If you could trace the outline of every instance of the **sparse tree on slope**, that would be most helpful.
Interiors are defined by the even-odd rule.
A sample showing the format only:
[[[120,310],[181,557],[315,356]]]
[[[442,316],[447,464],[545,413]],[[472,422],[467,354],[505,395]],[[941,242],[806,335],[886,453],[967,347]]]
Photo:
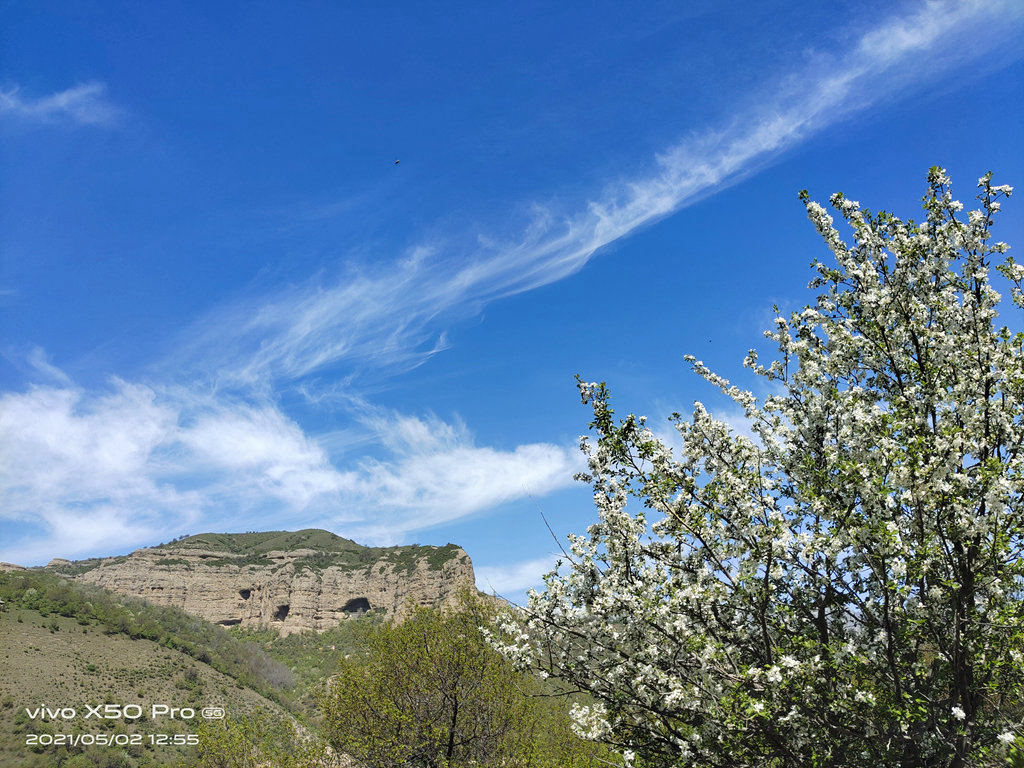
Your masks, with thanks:
[[[1009,279],[1019,306],[1024,272],[989,235],[993,216],[1012,189],[980,178],[980,209],[963,216],[943,169],[932,168],[921,224],[870,211],[837,193],[830,202],[853,229],[853,245],[846,245],[825,209],[802,194],[810,218],[834,256],[834,265],[815,262],[817,301],[767,331],[779,355],[765,367],[752,350],[744,364],[768,382],[764,399],[735,387],[691,358],[693,369],[743,407],[756,439],[738,436],[697,402],[691,419],[673,417],[683,445],[676,457],[637,416],[615,419],[604,384],[579,383],[583,401],[593,406],[595,440],[583,439],[600,520],[572,540],[570,562],[546,578],[546,590],[530,595],[528,633],[510,623],[504,650],[593,695],[599,704],[576,712],[581,731],[619,747],[644,766],[872,766],[974,766],[1000,764],[1021,730],[1024,651],[1021,545],[1024,540],[1024,335],[996,325],[1000,297],[989,281],[995,268]],[[626,507],[631,496],[644,508]]]
[[[495,610],[477,597],[466,594],[457,609],[415,608],[403,623],[369,627],[360,652],[345,660],[318,696],[326,735],[337,752],[349,754],[365,768],[456,768],[494,766],[506,768],[595,768],[599,765],[616,765],[603,760],[604,748],[576,737],[570,730],[564,697],[551,697],[552,692],[518,671],[487,643],[481,628],[493,622]]]

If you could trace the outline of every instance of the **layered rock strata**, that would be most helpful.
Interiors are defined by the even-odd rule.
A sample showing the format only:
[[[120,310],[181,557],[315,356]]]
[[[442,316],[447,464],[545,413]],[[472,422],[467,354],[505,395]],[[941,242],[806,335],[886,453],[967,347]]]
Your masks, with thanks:
[[[467,554],[457,546],[368,548],[321,530],[256,534],[204,534],[157,547],[137,550],[128,556],[51,564],[48,568],[119,593],[138,596],[156,604],[174,606],[220,625],[272,629],[284,634],[308,630],[324,630],[372,610],[388,618],[401,618],[413,605],[440,607],[453,603],[462,591],[474,589],[473,567]]]

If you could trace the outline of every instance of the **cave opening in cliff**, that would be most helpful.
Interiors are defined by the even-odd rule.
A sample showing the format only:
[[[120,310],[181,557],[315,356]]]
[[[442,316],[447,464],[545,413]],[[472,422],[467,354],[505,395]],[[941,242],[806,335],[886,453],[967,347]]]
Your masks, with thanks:
[[[287,604],[285,604],[277,607],[277,608],[274,614],[274,620],[283,621],[287,616],[291,607]]]
[[[238,591],[240,595],[243,600],[248,600],[251,595],[251,589],[242,589]]]
[[[363,597],[358,597],[350,600],[344,605],[342,610],[347,613],[364,613],[370,610],[370,604],[367,598]]]

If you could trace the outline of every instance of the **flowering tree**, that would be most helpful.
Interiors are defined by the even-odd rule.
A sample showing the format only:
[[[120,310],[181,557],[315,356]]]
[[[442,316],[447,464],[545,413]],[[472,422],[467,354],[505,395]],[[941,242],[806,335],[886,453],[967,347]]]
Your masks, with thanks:
[[[1024,681],[1024,509],[1024,335],[996,326],[1000,296],[989,283],[993,267],[1011,282],[1014,302],[1024,307],[1023,268],[1004,255],[1009,246],[990,241],[991,220],[1012,189],[980,178],[980,208],[963,217],[943,169],[931,169],[922,223],[872,213],[837,193],[830,202],[852,228],[854,245],[845,244],[825,209],[801,193],[810,218],[834,256],[834,265],[814,262],[817,301],[764,334],[778,346],[778,356],[765,367],[752,349],[744,364],[769,382],[767,398],[741,390],[689,357],[694,370],[741,406],[752,426],[753,439],[737,434],[697,402],[690,420],[672,415],[683,445],[677,456],[636,416],[615,419],[605,385],[579,382],[583,402],[593,406],[595,439],[582,438],[600,517],[584,537],[571,537],[567,561],[546,577],[544,593],[530,593],[526,630],[508,622],[504,651],[590,694],[596,704],[575,710],[581,734],[617,745],[628,759],[645,766],[977,766],[1001,762],[1021,728]],[[643,503],[627,509],[630,496]]]

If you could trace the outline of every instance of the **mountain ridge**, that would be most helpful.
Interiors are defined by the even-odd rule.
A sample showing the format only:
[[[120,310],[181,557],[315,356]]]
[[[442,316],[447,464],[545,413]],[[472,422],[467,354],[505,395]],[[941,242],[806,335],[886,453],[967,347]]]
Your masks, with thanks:
[[[439,607],[452,603],[462,591],[476,589],[472,563],[465,551],[456,545],[368,547],[322,529],[236,533],[201,533],[119,556],[72,561],[56,558],[43,569],[122,593],[138,596],[158,604],[180,608],[219,625],[272,629],[280,633],[327,629],[370,610],[389,618],[401,618],[412,605]]]

